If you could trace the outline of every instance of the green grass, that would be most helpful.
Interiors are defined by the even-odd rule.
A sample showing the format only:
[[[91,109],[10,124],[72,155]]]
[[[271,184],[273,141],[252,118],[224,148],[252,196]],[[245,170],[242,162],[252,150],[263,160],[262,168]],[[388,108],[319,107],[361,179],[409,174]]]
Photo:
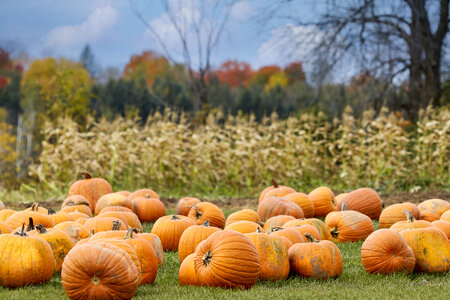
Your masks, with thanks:
[[[262,299],[324,298],[329,299],[353,299],[358,298],[381,299],[441,299],[448,298],[448,288],[450,284],[450,274],[406,274],[402,273],[385,276],[368,274],[364,269],[360,260],[360,250],[362,242],[359,243],[347,243],[338,245],[342,253],[344,262],[344,270],[342,276],[337,279],[325,281],[320,281],[292,276],[287,281],[269,282],[259,282],[249,290],[231,290],[216,288],[180,286],[178,282],[178,270],[180,265],[177,252],[166,252],[164,265],[159,269],[157,278],[153,284],[140,287],[135,295],[135,299],[146,299],[150,298],[163,299]],[[24,287],[16,289],[10,289],[0,288],[0,299],[66,299],[65,293],[61,283],[61,276],[56,274],[49,283],[41,285]],[[145,231],[151,231],[152,224],[145,224]],[[226,211],[227,215],[232,211]]]

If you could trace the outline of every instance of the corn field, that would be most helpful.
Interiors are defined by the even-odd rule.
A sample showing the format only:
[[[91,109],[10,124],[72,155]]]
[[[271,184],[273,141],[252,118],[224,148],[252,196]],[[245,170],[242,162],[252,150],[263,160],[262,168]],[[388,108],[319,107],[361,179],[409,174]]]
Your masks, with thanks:
[[[274,114],[258,123],[252,116],[225,117],[219,112],[209,114],[204,124],[194,126],[183,114],[167,110],[150,116],[145,125],[138,125],[140,120],[119,118],[111,122],[102,120],[97,123],[90,119],[86,128],[80,128],[71,119],[60,119],[56,126],[48,122],[43,131],[45,137],[38,162],[30,167],[30,173],[41,189],[47,189],[65,192],[71,182],[79,178],[80,171],[87,170],[97,177],[103,177],[110,181],[115,189],[132,189],[150,187],[166,195],[206,194],[252,196],[268,185],[272,177],[301,191],[307,192],[315,186],[326,185],[339,190],[344,190],[367,186],[383,191],[420,189],[429,187],[448,188],[450,180],[449,162],[450,144],[450,112],[447,108],[437,111],[430,108],[422,112],[417,123],[406,127],[404,120],[384,109],[377,115],[372,111],[366,111],[361,119],[353,119],[351,110],[347,108],[342,119],[329,122],[323,114],[305,114],[281,120]]]

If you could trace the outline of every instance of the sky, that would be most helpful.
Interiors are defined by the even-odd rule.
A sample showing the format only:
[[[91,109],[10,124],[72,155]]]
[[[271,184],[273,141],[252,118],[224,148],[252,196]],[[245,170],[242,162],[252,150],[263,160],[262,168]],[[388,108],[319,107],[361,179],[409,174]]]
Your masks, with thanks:
[[[73,1],[63,0],[59,1],[41,0],[0,0],[0,46],[7,45],[23,50],[34,59],[48,56],[61,57],[78,60],[81,52],[86,44],[90,45],[98,65],[103,68],[112,66],[122,70],[132,55],[139,54],[146,49],[164,53],[163,49],[155,36],[137,16],[134,11],[138,11],[144,19],[161,37],[174,60],[182,61],[181,46],[176,29],[171,23],[170,17],[159,0],[81,0]],[[200,24],[200,36],[206,41],[207,30],[218,30],[224,16],[229,12],[229,16],[217,46],[211,57],[213,67],[217,67],[223,62],[230,59],[248,62],[255,69],[265,65],[274,64],[285,65],[294,60],[304,60],[312,45],[299,46],[289,51],[295,55],[288,55],[285,43],[290,41],[290,36],[301,36],[303,32],[314,32],[315,27],[297,26],[286,18],[268,18],[274,0],[246,0],[234,1],[233,5],[223,5],[219,7],[218,13],[211,17],[211,7],[219,0],[168,0],[177,23],[187,25],[188,45],[191,49],[196,49],[193,24]],[[310,20],[320,15],[320,1],[305,0],[302,4],[293,4],[276,11],[280,14],[294,16],[304,21]],[[200,62],[198,55],[193,55],[194,65]],[[261,22],[261,12],[267,14]]]

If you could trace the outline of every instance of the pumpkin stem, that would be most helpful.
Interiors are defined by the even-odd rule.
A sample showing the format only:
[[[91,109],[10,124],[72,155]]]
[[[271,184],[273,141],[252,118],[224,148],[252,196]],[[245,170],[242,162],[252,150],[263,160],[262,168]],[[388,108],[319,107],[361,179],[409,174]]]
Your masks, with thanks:
[[[40,204],[36,202],[35,201],[31,207],[31,211],[36,211],[34,212],[38,211],[39,205]]]
[[[51,208],[48,208],[48,215],[56,214],[56,211]]]
[[[343,211],[347,210],[347,205],[344,201],[341,206],[341,211]]]
[[[337,227],[336,227],[331,230],[330,231],[331,236],[336,239],[337,238],[338,238],[339,233],[340,233]]]
[[[26,230],[27,232],[35,229],[34,222],[33,218],[29,217],[29,223]]]
[[[261,233],[262,232],[260,228],[261,227],[257,227],[256,231],[254,232],[259,233]]]
[[[271,181],[274,188],[278,188],[279,186],[279,185],[276,179],[274,178],[272,178]]]
[[[202,213],[198,211],[198,207],[196,206],[191,207],[195,209],[195,215],[196,219],[197,219],[201,218],[202,214]]]
[[[84,205],[89,206],[89,203],[85,201],[80,201],[76,202],[72,201],[70,201],[65,205],[69,206]]]
[[[90,232],[90,237],[92,237],[95,233],[94,229],[93,228]]]
[[[208,252],[203,256],[202,261],[203,259],[203,264],[204,266],[208,266],[211,261],[212,257],[212,255],[209,249]]]
[[[25,231],[25,223],[23,223],[22,226],[21,230],[19,230],[19,231],[14,234],[16,235],[23,236],[27,236],[27,235]]]
[[[112,230],[120,230],[121,224],[120,220],[115,220],[114,222],[113,220],[112,226]]]
[[[91,179],[92,177],[92,175],[86,171],[84,171],[80,173],[81,175],[82,176],[86,179]]]
[[[202,225],[203,226],[209,227],[210,226],[210,222],[208,218]]]
[[[151,196],[148,192],[145,196],[146,199],[150,199],[151,197]]]
[[[278,226],[274,226],[276,227],[273,227],[271,231],[274,232],[283,230],[284,228]]]
[[[180,218],[176,215],[172,215],[171,219],[169,220],[180,220]]]
[[[313,242],[318,243],[319,241],[313,237],[310,233],[306,233],[304,234],[307,239],[308,242]]]
[[[407,219],[407,223],[411,223],[415,221],[415,219],[413,215],[408,210],[404,209],[403,212],[406,215]]]
[[[136,228],[132,227],[129,229],[128,230],[124,238],[125,239],[133,239],[133,233],[139,233],[139,230]]]
[[[41,224],[38,223],[36,226],[36,229],[38,233],[43,234],[48,232],[46,228]]]

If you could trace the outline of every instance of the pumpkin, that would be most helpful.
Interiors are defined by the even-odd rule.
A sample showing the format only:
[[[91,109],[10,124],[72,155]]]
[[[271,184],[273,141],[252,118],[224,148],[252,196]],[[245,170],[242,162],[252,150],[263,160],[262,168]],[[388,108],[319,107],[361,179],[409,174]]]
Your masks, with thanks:
[[[243,288],[248,289],[256,283],[259,277],[260,267],[258,253],[254,244],[248,237],[235,231],[224,230],[215,232],[197,246],[195,251],[194,266],[200,285],[221,287],[226,288]]]
[[[101,178],[93,178],[90,174],[86,172],[82,172],[81,175],[84,176],[84,179],[76,181],[71,185],[69,189],[68,196],[76,195],[80,195],[84,197],[88,200],[91,211],[95,211],[95,207],[98,199],[104,195],[109,194],[113,192],[111,187],[109,183],[105,179]]]
[[[383,204],[381,199],[375,190],[368,188],[360,188],[351,192],[342,199],[337,207],[338,210],[341,210],[342,205],[345,203],[348,210],[356,211],[366,215],[372,219],[378,219],[381,213],[383,208]]]
[[[73,221],[75,221],[80,218],[89,218],[89,216],[83,213],[75,211],[76,212],[71,212],[67,213],[68,215],[72,217]]]
[[[178,256],[181,263],[188,255],[189,255],[195,252],[197,245],[208,237],[215,232],[220,230],[219,228],[210,226],[209,219],[201,225],[196,225],[188,227],[182,234],[180,238],[178,249]]]
[[[165,216],[166,210],[164,203],[159,200],[159,198],[150,198],[150,194],[145,195],[147,196],[142,197],[140,196],[133,198],[132,202],[133,206],[133,210],[136,214],[141,222],[153,222],[159,219],[160,217]]]
[[[415,220],[414,216],[408,211],[407,210],[403,210],[403,212],[406,216],[406,221],[401,221],[397,222],[390,227],[390,229],[400,232],[407,229],[423,228],[430,227],[432,226],[430,222],[423,220]]]
[[[331,236],[327,227],[323,221],[319,219],[315,218],[310,218],[306,219],[289,221],[282,227],[298,226],[305,225],[310,225],[314,226],[319,232],[320,234],[320,240],[327,240],[331,239]]]
[[[89,217],[81,217],[75,220],[75,222],[79,224],[83,225],[87,222],[86,221],[90,219]]]
[[[108,238],[122,238],[127,234],[128,230],[121,230],[121,225],[119,220],[115,221],[114,220],[111,230],[103,231],[98,232],[92,235],[89,239],[89,241],[93,241]]]
[[[128,197],[131,193],[131,192],[123,190],[124,191],[122,191],[115,192],[121,194]]]
[[[194,265],[195,253],[191,253],[183,260],[180,266],[178,278],[179,278],[179,284],[182,286],[187,285],[191,285],[198,286],[199,284],[197,276]]]
[[[49,215],[55,225],[63,222],[70,221],[74,221],[74,219],[69,213],[61,212],[56,213],[56,212],[51,209],[49,209]]]
[[[283,197],[283,198],[293,202],[299,206],[300,206],[304,214],[305,219],[306,218],[310,218],[314,217],[315,214],[314,205],[313,203],[307,194],[298,192],[294,192],[296,193],[290,193]]]
[[[195,225],[195,221],[187,217],[183,216],[175,215],[165,216],[158,219],[154,224],[151,232],[155,234],[160,238],[164,251],[177,251],[179,243],[181,236],[186,229],[191,226]]]
[[[93,216],[92,212],[89,206],[89,202],[87,200],[85,201],[77,201],[79,202],[68,201],[66,205],[61,208],[60,212],[68,212],[66,213],[73,212],[80,212],[85,214],[91,217]],[[67,197],[65,201],[70,198],[73,197],[78,197],[78,195]]]
[[[127,229],[131,227],[128,223],[127,220],[127,219],[123,213],[119,211],[109,211],[111,212],[106,212],[102,214],[97,215],[96,218],[101,218],[108,217],[116,219],[119,219],[121,223],[123,223]]]
[[[291,227],[285,228],[280,227],[276,227],[271,230],[273,231],[269,234],[276,237],[285,237],[290,240],[293,244],[300,243],[304,243],[305,239],[302,234],[301,234],[295,229]],[[286,245],[287,249],[289,249],[289,245],[287,243]]]
[[[335,197],[335,204],[337,208],[341,206],[342,205],[342,201],[344,197],[348,195],[350,193],[342,193],[336,196]]]
[[[410,273],[413,271],[415,264],[415,258],[413,250],[408,245],[398,232],[388,229],[380,229],[369,235],[362,245],[361,252],[361,261],[366,271],[372,274],[388,274],[396,272],[406,272]]]
[[[164,260],[164,252],[160,238],[155,234],[151,233],[139,233],[136,235],[140,238],[141,238],[145,239],[150,242],[154,249],[157,257],[158,259],[158,265],[162,267]]]
[[[339,277],[342,273],[343,269],[343,262],[341,253],[338,247],[333,242],[326,240],[322,241],[318,241],[308,234],[306,235],[308,242],[306,243],[299,243],[292,246],[288,251],[288,255],[291,269],[297,273],[300,277],[310,277],[322,280]]]
[[[153,283],[157,275],[158,267],[158,259],[155,251],[151,243],[144,238],[140,238],[136,236],[133,236],[133,233],[137,233],[139,231],[135,228],[130,228],[126,234],[122,239],[135,249],[141,265],[142,274],[141,284],[149,284]]]
[[[73,248],[66,257],[63,264],[61,275],[62,284],[69,299],[130,299],[134,296],[139,284],[139,276],[138,271],[130,257],[124,250],[117,246],[103,242],[95,244],[91,243],[87,243]]]
[[[75,245],[79,240],[83,239],[88,238],[90,234],[88,230],[82,225],[76,222],[71,221],[67,221],[67,222],[60,223],[56,225],[52,228],[55,230],[61,230],[67,233],[70,238],[73,245]]]
[[[97,232],[110,230],[112,228],[113,222],[118,220],[118,218],[109,217],[97,216],[98,217],[91,218],[87,220],[84,224],[84,226],[90,233],[93,229],[95,234]],[[127,230],[128,226],[122,223],[120,223],[120,230]]]
[[[246,234],[254,244],[258,253],[260,268],[259,279],[264,281],[267,280],[269,281],[284,280],[288,277],[290,268],[289,265],[289,260],[286,246],[282,239],[271,234],[269,235],[260,231],[258,232],[250,233]]]
[[[39,203],[35,202],[30,206],[23,211],[32,211],[37,212],[43,214],[47,214],[49,213],[48,209],[45,208],[40,205]]]
[[[434,227],[428,227],[426,228],[410,229],[399,232],[406,242],[413,250],[415,257],[415,265],[414,272],[425,272],[429,273],[446,272],[450,270],[450,243],[447,237],[443,231]]]
[[[107,212],[113,211],[128,212],[133,212],[133,210],[127,207],[121,206],[109,206],[102,209],[99,214],[101,214]]]
[[[16,212],[9,217],[6,221],[8,225],[11,228],[19,228],[24,222],[26,227],[29,223],[30,218],[32,218],[33,219],[35,224],[39,223],[43,225],[44,227],[49,228],[53,227],[54,226],[54,222],[53,221],[48,215],[44,214],[34,211],[18,211],[20,212]]]
[[[89,206],[89,201],[84,196],[80,195],[72,195],[67,197],[66,197],[61,205],[61,209],[67,206],[72,206],[77,203],[87,203],[87,206]]]
[[[261,219],[264,222],[268,219],[274,216],[281,215],[290,215],[296,218],[303,218],[304,216],[302,209],[296,204],[290,201],[283,198],[277,197],[270,197],[263,200],[258,206],[257,212]]]
[[[257,223],[261,225],[261,220],[259,216],[256,211],[249,209],[243,209],[230,214],[226,220],[225,226],[227,226],[235,222],[242,221],[249,221]]]
[[[136,228],[141,231],[143,231],[143,228],[141,223],[137,215],[131,211],[113,210],[115,211],[107,211],[99,214],[98,216],[114,216],[121,219],[125,219],[126,224],[131,228],[131,227]]]
[[[197,225],[202,225],[205,221],[209,220],[211,226],[217,227],[223,229],[225,225],[226,220],[224,214],[221,209],[214,204],[209,202],[202,202],[193,206],[189,212],[188,217],[194,220]]]
[[[366,239],[374,230],[374,226],[371,219],[368,216],[357,211],[349,210],[344,210],[346,211],[332,212],[327,215],[325,219],[325,223],[331,235],[333,241],[338,242],[354,242]],[[345,208],[345,202],[344,205]]]
[[[0,221],[0,234],[4,234],[11,233],[13,231],[6,222],[2,221]]]
[[[442,220],[438,220],[431,222],[432,226],[440,229],[446,234],[447,238],[449,238],[450,240],[450,222],[446,221],[441,219]]]
[[[140,189],[128,195],[129,200],[132,201],[136,198],[139,197],[143,197],[145,198],[148,194],[150,199],[151,198],[160,199],[159,195],[153,190],[151,189]]]
[[[403,210],[407,210],[412,214],[415,219],[420,220],[420,212],[416,205],[412,203],[406,202],[404,203],[400,203],[391,205],[385,208],[382,212],[379,218],[379,228],[381,229],[385,228],[389,228],[397,222],[405,220],[405,215]]]
[[[421,219],[424,220],[431,222],[440,219],[441,216],[445,211],[450,210],[450,203],[444,200],[440,199],[432,199],[421,202],[418,206],[418,208],[421,214]]]
[[[191,197],[184,197],[179,200],[176,206],[176,214],[179,215],[188,216],[191,207],[201,202],[201,200],[197,198]]]
[[[326,187],[319,187],[310,192],[308,195],[310,199],[314,205],[315,216],[321,217],[325,217],[329,212],[337,210],[335,206],[335,199],[334,194],[330,188]]]
[[[272,229],[276,227],[281,227],[286,223],[290,221],[296,220],[295,217],[288,215],[279,215],[270,218],[265,222],[263,227],[266,232],[272,232]]]
[[[133,208],[132,204],[128,197],[118,193],[111,193],[101,196],[98,200],[95,207],[95,214],[98,215],[103,208],[111,206],[122,206],[131,209]]]
[[[4,209],[0,211],[0,221],[2,221],[6,222],[9,217],[13,214],[17,212],[16,211],[11,209]]]
[[[289,227],[296,229],[302,236],[306,238],[305,234],[307,233],[314,237],[315,239],[320,240],[321,238],[321,236],[317,228],[312,225],[307,224],[301,225],[297,225],[291,226],[290,224],[286,224],[282,227],[284,228],[288,228]]]
[[[282,197],[288,194],[296,192],[295,190],[289,187],[280,185],[278,183],[273,177],[272,179],[272,186],[268,187],[262,191],[260,195],[258,200],[258,204],[262,202],[262,200],[266,198],[270,193],[270,196]]]
[[[73,246],[72,242],[70,238],[65,231],[59,230],[54,230],[48,231],[45,227],[40,224],[36,224],[36,233],[31,235],[36,235],[46,240],[51,247],[55,263],[55,272],[60,272],[62,267],[63,262],[65,257],[72,248]]]
[[[441,214],[440,220],[442,220],[450,222],[450,210],[445,211],[442,215]]]
[[[264,229],[258,224],[254,222],[248,221],[240,221],[231,224],[225,227],[224,230],[233,230],[244,234],[249,233],[255,232],[258,228],[261,231]]]
[[[1,263],[0,282],[0,286],[11,288],[34,284],[49,282],[54,272],[54,267],[55,263],[52,250],[49,244],[43,238],[36,236],[29,236],[24,231],[24,225],[22,225],[22,230],[14,234],[4,234],[0,235],[0,259]]]

